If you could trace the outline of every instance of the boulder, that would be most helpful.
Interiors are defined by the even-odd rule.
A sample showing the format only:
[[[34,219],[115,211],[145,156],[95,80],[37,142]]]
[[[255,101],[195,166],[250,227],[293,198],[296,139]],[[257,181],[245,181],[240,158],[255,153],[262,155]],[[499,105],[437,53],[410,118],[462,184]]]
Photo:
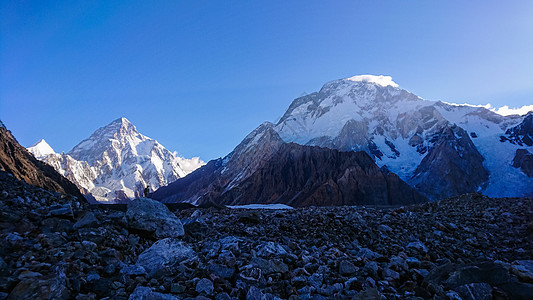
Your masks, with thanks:
[[[146,231],[155,234],[157,238],[178,237],[184,235],[184,230],[181,222],[163,203],[147,198],[139,198],[132,201],[128,204],[126,215],[127,223],[129,227],[137,230]]]
[[[131,300],[177,300],[179,299],[171,295],[165,294],[160,293],[152,291],[149,287],[138,286],[130,296],[128,299]]]
[[[143,267],[147,271],[148,276],[153,277],[158,275],[162,272],[169,273],[175,272],[179,264],[180,263],[188,259],[196,256],[195,251],[190,247],[186,245],[181,241],[171,238],[166,238],[156,242],[149,248],[140,254],[136,263],[136,265]]]

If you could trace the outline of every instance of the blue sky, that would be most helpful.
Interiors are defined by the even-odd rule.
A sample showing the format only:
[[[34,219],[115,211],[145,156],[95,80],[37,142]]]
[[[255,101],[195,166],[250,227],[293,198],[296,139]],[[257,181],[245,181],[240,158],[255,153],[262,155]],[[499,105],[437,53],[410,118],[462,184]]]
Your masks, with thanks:
[[[226,155],[252,130],[264,121],[274,121],[282,115],[293,99],[304,93],[318,90],[325,82],[360,74],[391,75],[400,86],[426,99],[463,103],[520,106],[533,104],[533,1],[144,1],[7,1],[0,2],[0,118],[25,147],[44,137],[56,151],[68,151],[98,128],[122,116],[128,118],[144,134],[158,140],[171,151],[177,151],[186,157],[197,156],[207,160]]]

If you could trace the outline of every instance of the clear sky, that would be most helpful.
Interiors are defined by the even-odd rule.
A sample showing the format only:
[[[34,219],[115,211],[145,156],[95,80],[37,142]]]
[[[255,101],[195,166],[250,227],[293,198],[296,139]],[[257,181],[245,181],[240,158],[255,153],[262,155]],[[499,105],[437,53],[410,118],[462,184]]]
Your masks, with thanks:
[[[25,147],[44,137],[56,151],[68,151],[98,128],[122,116],[126,117],[144,134],[158,140],[171,151],[177,151],[186,157],[198,156],[206,160],[226,155],[252,130],[264,121],[274,121],[281,116],[294,98],[319,89],[325,82],[360,74],[391,75],[400,86],[426,99],[462,103],[520,106],[533,104],[533,1],[201,1],[0,1],[0,118]]]

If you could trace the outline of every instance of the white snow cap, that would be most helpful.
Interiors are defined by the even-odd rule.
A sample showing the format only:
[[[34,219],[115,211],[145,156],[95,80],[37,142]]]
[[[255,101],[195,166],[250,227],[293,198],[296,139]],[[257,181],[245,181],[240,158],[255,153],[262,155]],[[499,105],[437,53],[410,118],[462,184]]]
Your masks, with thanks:
[[[377,84],[385,87],[387,86],[398,87],[400,86],[393,81],[391,76],[387,76],[381,75],[378,76],[374,75],[358,75],[345,79],[348,80],[358,82],[368,82]]]
[[[42,139],[30,147],[27,148],[29,152],[33,154],[34,156],[38,158],[43,157],[50,154],[54,154],[55,152],[49,144],[43,139]]]

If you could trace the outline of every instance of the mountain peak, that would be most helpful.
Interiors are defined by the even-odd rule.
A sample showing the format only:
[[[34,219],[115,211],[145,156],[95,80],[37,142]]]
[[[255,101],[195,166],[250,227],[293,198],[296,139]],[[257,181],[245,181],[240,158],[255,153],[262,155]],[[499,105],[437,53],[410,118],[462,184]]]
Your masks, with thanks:
[[[374,75],[357,75],[349,78],[346,78],[345,80],[357,82],[372,83],[385,87],[387,86],[398,87],[400,86],[393,81],[391,76],[387,76],[381,75],[378,76]]]
[[[117,119],[110,123],[111,124],[131,124],[131,123],[128,119],[124,117],[121,117]]]
[[[42,139],[30,147],[27,148],[29,152],[33,154],[34,156],[38,158],[46,156],[50,154],[55,154],[55,152],[51,146],[43,139]]]

